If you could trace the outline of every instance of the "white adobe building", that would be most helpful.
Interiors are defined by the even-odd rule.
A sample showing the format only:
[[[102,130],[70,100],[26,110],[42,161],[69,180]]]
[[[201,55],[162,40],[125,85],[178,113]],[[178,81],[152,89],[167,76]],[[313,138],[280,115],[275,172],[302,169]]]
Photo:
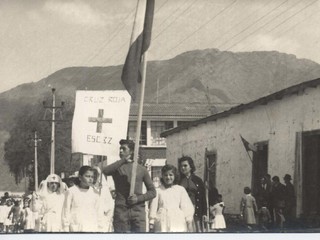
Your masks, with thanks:
[[[248,186],[254,189],[260,176],[268,173],[272,176],[278,175],[282,183],[285,174],[290,174],[293,178],[297,198],[296,211],[298,217],[305,215],[320,215],[320,103],[320,79],[315,79],[288,88],[248,103],[237,106],[225,111],[163,132],[161,136],[166,138],[167,149],[166,153],[167,163],[177,165],[177,159],[184,155],[190,155],[194,160],[197,168],[196,175],[203,176],[205,158],[208,158],[211,166],[210,185],[216,187],[222,195],[226,206],[226,212],[232,214],[238,214],[240,202],[244,187]],[[257,152],[248,155],[240,138],[240,134],[249,142],[257,146]]]

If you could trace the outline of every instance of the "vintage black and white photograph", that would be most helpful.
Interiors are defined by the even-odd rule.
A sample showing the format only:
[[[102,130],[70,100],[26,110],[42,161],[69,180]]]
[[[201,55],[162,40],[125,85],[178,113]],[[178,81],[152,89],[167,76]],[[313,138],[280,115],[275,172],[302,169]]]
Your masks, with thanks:
[[[0,0],[0,221],[0,238],[7,236],[32,236],[87,233],[107,237],[119,234],[144,233],[143,237],[166,237],[166,233],[211,237],[247,234],[257,237],[274,234],[286,237],[299,233],[315,237],[320,233],[320,54],[320,0],[37,0]]]

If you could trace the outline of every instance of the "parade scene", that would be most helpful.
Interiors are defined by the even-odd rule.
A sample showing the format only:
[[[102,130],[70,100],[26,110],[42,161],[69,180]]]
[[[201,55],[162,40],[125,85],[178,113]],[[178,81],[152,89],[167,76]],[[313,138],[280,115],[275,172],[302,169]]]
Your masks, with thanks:
[[[23,1],[0,1],[0,55],[3,62],[0,71],[3,80],[0,84],[0,235],[55,233],[193,233],[213,236],[217,234],[265,234],[320,233],[320,78],[320,56],[315,49],[320,39],[319,0],[240,1],[236,0],[135,0],[129,1],[37,0]]]

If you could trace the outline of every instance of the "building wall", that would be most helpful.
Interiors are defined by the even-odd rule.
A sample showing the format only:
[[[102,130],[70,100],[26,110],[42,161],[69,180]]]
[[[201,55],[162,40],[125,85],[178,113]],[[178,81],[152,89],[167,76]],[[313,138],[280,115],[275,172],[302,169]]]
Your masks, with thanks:
[[[237,114],[233,114],[228,117],[205,123],[171,135],[167,136],[167,162],[172,164],[177,165],[177,159],[183,155],[189,155],[195,160],[195,164],[197,169],[196,174],[202,177],[205,154],[205,148],[210,151],[214,149],[217,153],[217,165],[216,186],[221,194],[226,205],[226,213],[239,213],[240,200],[245,186],[251,186],[252,163],[241,141],[239,134],[251,143],[256,143],[262,141],[269,141],[268,158],[268,173],[272,176],[278,175],[281,180],[286,173],[290,174],[294,177],[295,172],[296,132],[320,129],[320,108],[318,107],[320,100],[320,90],[318,86],[317,88],[308,88],[302,93],[286,96],[280,100],[275,100],[270,102],[266,105],[260,105]],[[298,193],[298,201],[301,201],[301,197]]]

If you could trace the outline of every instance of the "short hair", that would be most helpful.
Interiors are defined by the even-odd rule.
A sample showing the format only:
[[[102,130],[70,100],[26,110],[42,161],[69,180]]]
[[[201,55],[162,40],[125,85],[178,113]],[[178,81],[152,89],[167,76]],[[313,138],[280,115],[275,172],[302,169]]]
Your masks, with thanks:
[[[244,190],[245,195],[246,194],[250,194],[251,193],[251,189],[249,187],[245,187]]]
[[[273,178],[272,176],[272,180],[276,182],[280,182],[280,180],[278,176],[274,176]]]
[[[80,168],[78,173],[78,177],[81,176],[83,176],[87,171],[91,171],[94,172],[94,170],[91,166],[85,165],[81,167]],[[74,184],[79,186],[80,184],[80,180],[81,179],[77,178],[75,179],[74,180]]]
[[[79,176],[83,176],[87,171],[93,171],[94,173],[94,170],[91,166],[85,165],[83,166],[79,169]]]
[[[172,171],[174,175],[174,180],[173,184],[177,184],[179,181],[179,175],[178,171],[176,167],[170,164],[167,164],[163,166],[161,170],[161,173],[162,175],[169,171]],[[164,183],[162,176],[160,180],[163,185]]]
[[[182,157],[178,159],[179,166],[179,170],[181,174],[181,163],[185,161],[189,161],[187,162],[189,163],[191,170],[192,175],[195,171],[196,170],[193,159],[191,157],[187,156],[182,156]]]
[[[132,152],[134,151],[135,145],[134,141],[125,139],[121,139],[119,142],[120,145],[127,145]]]

